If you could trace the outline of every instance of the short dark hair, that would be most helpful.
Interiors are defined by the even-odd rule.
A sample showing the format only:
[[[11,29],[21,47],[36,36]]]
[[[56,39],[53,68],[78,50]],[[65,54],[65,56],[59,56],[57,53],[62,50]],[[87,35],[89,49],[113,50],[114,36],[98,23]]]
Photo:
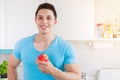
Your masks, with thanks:
[[[36,18],[37,15],[39,10],[42,9],[48,9],[52,11],[55,17],[56,20],[57,16],[57,15],[54,5],[53,5],[49,3],[43,3],[39,5],[36,11],[35,16]]]

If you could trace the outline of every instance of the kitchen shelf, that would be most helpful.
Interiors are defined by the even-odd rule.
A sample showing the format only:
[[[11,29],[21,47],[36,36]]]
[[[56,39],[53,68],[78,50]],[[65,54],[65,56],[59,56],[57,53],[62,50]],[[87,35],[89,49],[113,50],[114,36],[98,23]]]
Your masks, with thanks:
[[[92,41],[91,42],[91,46],[94,48],[120,48],[120,39],[96,39]]]
[[[120,41],[120,38],[96,38],[93,40],[98,41]]]

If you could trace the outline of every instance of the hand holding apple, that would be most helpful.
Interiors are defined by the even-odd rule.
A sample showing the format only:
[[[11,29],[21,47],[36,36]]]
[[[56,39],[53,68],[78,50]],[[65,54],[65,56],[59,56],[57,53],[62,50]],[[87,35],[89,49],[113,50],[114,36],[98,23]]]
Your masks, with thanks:
[[[55,68],[50,61],[49,62],[48,55],[46,54],[40,54],[37,59],[36,62],[36,63],[38,66],[39,70],[43,72],[44,73],[49,74],[53,73]]]

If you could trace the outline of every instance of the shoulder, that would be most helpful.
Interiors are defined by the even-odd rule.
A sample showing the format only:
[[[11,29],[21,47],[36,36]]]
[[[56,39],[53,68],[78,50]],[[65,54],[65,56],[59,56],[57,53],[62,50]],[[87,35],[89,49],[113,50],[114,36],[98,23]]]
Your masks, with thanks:
[[[21,44],[25,44],[33,40],[35,35],[36,34],[25,37],[22,38],[17,41],[16,44],[23,45]]]
[[[57,41],[59,46],[61,47],[68,48],[68,47],[72,47],[72,44],[66,40],[61,37],[57,36]]]
[[[36,35],[32,35],[30,36],[24,37],[17,41],[20,42],[24,42],[29,41],[35,38],[33,37]]]

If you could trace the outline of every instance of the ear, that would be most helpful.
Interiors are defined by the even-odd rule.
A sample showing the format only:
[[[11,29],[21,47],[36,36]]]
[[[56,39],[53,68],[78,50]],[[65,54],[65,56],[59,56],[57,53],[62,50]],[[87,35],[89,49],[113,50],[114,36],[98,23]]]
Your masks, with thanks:
[[[54,22],[55,25],[57,23],[57,19],[55,19]]]

